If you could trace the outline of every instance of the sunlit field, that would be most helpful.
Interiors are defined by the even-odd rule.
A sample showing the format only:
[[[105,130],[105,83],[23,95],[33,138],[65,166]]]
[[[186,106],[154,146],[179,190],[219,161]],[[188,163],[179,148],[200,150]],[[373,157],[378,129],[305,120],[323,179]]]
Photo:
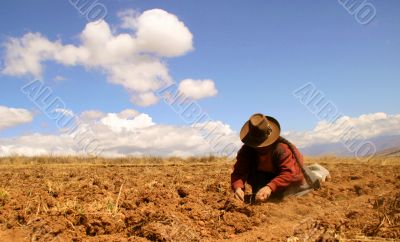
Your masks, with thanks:
[[[261,204],[243,204],[233,199],[230,187],[230,175],[233,164],[233,159],[216,157],[184,158],[175,157],[167,158],[150,157],[138,158],[111,159],[92,157],[16,157],[1,158],[0,197],[0,241],[9,241],[175,241],[256,240],[298,241],[324,239],[354,239],[366,241],[400,239],[400,158],[380,157],[364,162],[349,158],[327,157],[309,157],[305,160],[311,163],[317,162],[327,167],[331,173],[331,179],[324,183],[321,189],[301,197],[293,197]]]

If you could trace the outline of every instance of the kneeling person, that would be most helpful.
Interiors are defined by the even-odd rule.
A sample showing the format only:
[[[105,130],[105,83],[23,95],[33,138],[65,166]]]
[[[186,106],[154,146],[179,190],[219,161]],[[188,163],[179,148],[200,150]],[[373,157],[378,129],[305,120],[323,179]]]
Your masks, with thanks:
[[[272,117],[266,116],[262,114],[254,114],[250,118],[243,126],[240,133],[240,138],[244,144],[237,154],[237,160],[234,166],[234,170],[231,176],[231,184],[237,198],[244,201],[244,190],[246,182],[252,186],[253,199],[259,202],[265,201],[272,196],[279,198],[289,195],[305,193],[313,188],[320,186],[318,182],[311,179],[305,171],[302,155],[295,146],[285,139],[280,136],[280,126],[278,121]]]

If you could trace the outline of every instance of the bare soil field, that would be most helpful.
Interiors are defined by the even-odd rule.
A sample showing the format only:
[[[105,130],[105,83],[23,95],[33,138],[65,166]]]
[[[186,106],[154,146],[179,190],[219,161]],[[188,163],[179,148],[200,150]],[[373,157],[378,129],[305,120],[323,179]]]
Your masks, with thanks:
[[[105,159],[43,158],[13,158],[0,160],[0,241],[220,241],[224,240],[243,241],[400,241],[400,158],[394,158],[370,162],[361,162],[349,159],[330,158],[310,158],[310,162],[317,162],[327,167],[331,173],[331,179],[325,183],[321,189],[310,193],[302,197],[292,197],[279,201],[273,201],[261,204],[243,204],[233,199],[230,187],[230,178],[233,162],[210,159],[172,160],[165,161],[157,158],[141,161],[125,159],[109,161]]]

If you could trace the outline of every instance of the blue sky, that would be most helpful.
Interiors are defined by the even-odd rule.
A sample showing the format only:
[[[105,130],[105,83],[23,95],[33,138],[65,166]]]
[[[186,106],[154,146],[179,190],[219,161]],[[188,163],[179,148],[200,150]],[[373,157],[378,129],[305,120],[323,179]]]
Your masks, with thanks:
[[[162,59],[166,64],[170,75],[176,83],[188,78],[197,80],[212,79],[218,91],[217,95],[198,100],[199,105],[213,118],[230,125],[233,130],[239,131],[241,126],[252,113],[260,112],[276,117],[284,130],[297,131],[312,130],[320,121],[292,96],[293,90],[308,82],[314,83],[339,109],[344,115],[351,117],[380,112],[392,115],[399,114],[400,64],[400,2],[395,0],[387,1],[367,1],[376,8],[376,17],[367,25],[360,24],[338,1],[254,1],[250,4],[243,1],[131,1],[125,0],[111,1],[101,0],[107,10],[106,22],[111,26],[118,26],[120,20],[117,13],[131,8],[139,14],[151,9],[160,8],[177,17],[193,35],[193,50],[176,57]],[[76,114],[89,110],[99,110],[105,113],[117,113],[125,109],[133,109],[151,116],[154,122],[161,124],[184,125],[183,121],[163,102],[144,107],[133,104],[129,93],[120,85],[110,84],[104,72],[94,69],[87,69],[81,65],[66,66],[49,60],[43,63],[43,82],[53,88],[55,94],[63,99],[69,108]],[[49,0],[31,1],[12,0],[0,2],[0,41],[4,47],[0,49],[2,70],[5,64],[6,49],[4,45],[10,37],[19,38],[28,33],[39,33],[51,41],[61,40],[63,44],[80,45],[79,35],[89,22],[67,1],[53,1]],[[15,108],[21,108],[36,112],[32,122],[1,130],[1,137],[19,136],[34,132],[53,133],[57,130],[53,122],[40,113],[26,96],[19,89],[35,77],[28,75],[16,76],[1,74],[0,105]],[[66,80],[54,81],[55,76],[62,76]]]

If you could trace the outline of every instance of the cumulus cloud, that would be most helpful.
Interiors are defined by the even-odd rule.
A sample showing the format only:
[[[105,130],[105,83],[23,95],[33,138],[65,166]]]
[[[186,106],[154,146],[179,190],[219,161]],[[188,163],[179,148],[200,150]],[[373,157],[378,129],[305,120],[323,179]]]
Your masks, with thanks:
[[[137,20],[137,41],[141,50],[156,53],[162,56],[166,56],[170,57],[179,56],[193,49],[192,42],[193,37],[185,25],[177,17],[162,10],[156,10],[152,11],[145,11]]]
[[[22,124],[31,122],[33,118],[33,113],[25,109],[12,108],[4,106],[0,106],[0,130],[16,126]]]
[[[11,139],[0,139],[0,156],[24,155],[28,156],[51,155],[71,155],[76,154],[74,148],[73,139],[67,135],[47,135],[35,133],[36,134],[22,136]]]
[[[146,114],[140,114],[133,118],[124,118],[117,114],[113,113],[109,113],[108,115],[100,120],[101,123],[107,126],[113,131],[117,133],[120,133],[124,131],[134,131],[138,129],[150,127],[151,126],[155,124],[152,121],[151,117]]]
[[[38,79],[43,75],[43,62],[52,61],[67,66],[74,66],[81,65],[88,69],[100,70],[106,74],[109,82],[123,86],[132,96],[132,101],[136,104],[144,106],[152,105],[158,101],[154,93],[158,89],[173,82],[163,58],[182,56],[193,49],[193,36],[187,27],[174,15],[160,9],[152,9],[139,14],[131,10],[127,10],[119,14],[122,21],[121,26],[133,30],[129,32],[116,34],[112,32],[108,23],[104,21],[96,23],[88,23],[80,35],[80,45],[63,44],[61,40],[52,41],[39,33],[28,33],[20,38],[9,38],[5,44],[5,64],[2,73],[8,75],[15,76],[32,75]]]
[[[134,118],[140,114],[138,111],[131,109],[126,109],[117,114],[119,118],[124,119],[130,119]]]
[[[178,155],[187,156],[191,155],[226,154],[233,155],[241,145],[237,132],[227,124],[220,121],[210,121],[189,126],[184,126],[157,124],[148,114],[138,112],[130,108],[117,113],[104,113],[100,111],[90,110],[79,114],[80,125],[73,130],[51,135],[47,135],[38,133],[11,138],[0,139],[0,155],[4,156],[17,154],[24,155],[76,155],[82,151],[82,139],[96,140],[101,148],[101,156],[148,155],[160,155],[165,156]],[[375,113],[354,117],[342,116],[333,125],[321,120],[312,131],[297,132],[291,131],[282,134],[301,148],[317,144],[326,144],[339,142],[344,133],[360,135],[367,139],[387,135],[400,135],[400,115],[391,115],[383,113]],[[352,129],[356,130],[356,133],[348,131]],[[0,110],[5,109],[1,106]]]
[[[25,155],[43,155],[47,154],[62,155],[75,155],[81,153],[80,140],[89,138],[98,142],[101,149],[100,155],[107,156],[146,155],[154,155],[169,156],[178,155],[182,156],[215,154],[216,155],[235,155],[235,151],[239,148],[241,143],[236,132],[227,125],[219,121],[211,121],[191,126],[183,126],[156,124],[148,114],[140,113],[134,110],[128,109],[117,113],[103,113],[99,111],[92,110],[84,112],[79,115],[81,123],[78,128],[74,129],[70,132],[66,132],[55,135],[32,134],[19,137],[0,139],[0,154],[4,156],[16,154]]]
[[[320,121],[313,130],[300,132],[293,131],[285,132],[284,135],[295,142],[300,147],[306,147],[317,144],[327,144],[341,142],[344,138],[357,139],[368,139],[381,136],[400,135],[400,114],[392,115],[380,112],[378,113],[367,114],[356,117],[342,116],[332,123],[325,121]]]
[[[182,81],[181,81],[179,85],[179,91],[185,95],[186,96],[195,99],[199,99],[207,97],[215,96],[218,92],[215,86],[214,81],[210,80],[200,80],[186,79]]]

